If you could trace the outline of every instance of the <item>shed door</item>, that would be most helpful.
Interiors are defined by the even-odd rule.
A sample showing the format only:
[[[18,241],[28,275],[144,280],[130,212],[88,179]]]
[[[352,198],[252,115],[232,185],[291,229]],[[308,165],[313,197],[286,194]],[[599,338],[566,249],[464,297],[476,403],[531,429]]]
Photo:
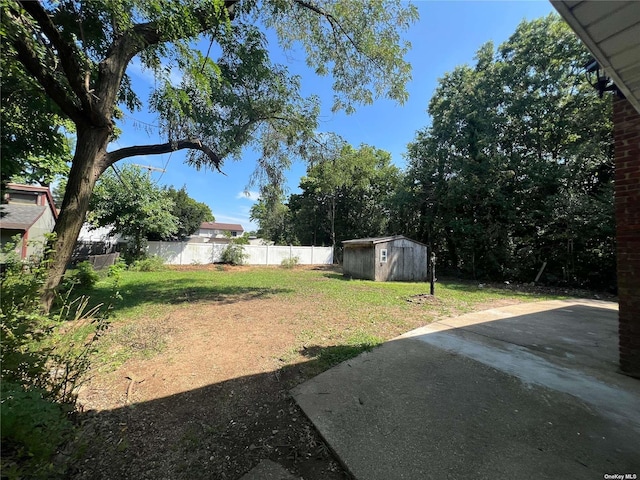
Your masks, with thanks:
[[[403,280],[408,280],[412,281],[415,280],[414,265],[415,267],[414,256],[414,249],[411,247],[406,247],[402,249],[403,263]]]
[[[414,268],[414,252],[412,247],[395,247],[392,263],[391,276],[390,280],[394,281],[413,280],[415,279]]]

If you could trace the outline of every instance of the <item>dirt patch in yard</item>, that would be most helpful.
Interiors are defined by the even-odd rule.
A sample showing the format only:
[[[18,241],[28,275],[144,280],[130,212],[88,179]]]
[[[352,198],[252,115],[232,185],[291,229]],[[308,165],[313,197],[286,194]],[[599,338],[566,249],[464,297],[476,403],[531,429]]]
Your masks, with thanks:
[[[125,478],[154,479],[204,478],[237,479],[264,458],[269,458],[306,479],[342,479],[347,477],[329,450],[289,395],[289,389],[317,373],[317,365],[306,357],[300,332],[311,327],[315,302],[289,302],[284,297],[238,302],[233,304],[199,303],[176,309],[159,321],[143,320],[135,331],[128,325],[115,328],[108,334],[128,338],[144,347],[161,336],[165,345],[161,355],[130,359],[114,371],[98,373],[83,387],[79,399],[83,409],[85,452],[74,475],[75,479]],[[310,314],[300,317],[301,308]]]

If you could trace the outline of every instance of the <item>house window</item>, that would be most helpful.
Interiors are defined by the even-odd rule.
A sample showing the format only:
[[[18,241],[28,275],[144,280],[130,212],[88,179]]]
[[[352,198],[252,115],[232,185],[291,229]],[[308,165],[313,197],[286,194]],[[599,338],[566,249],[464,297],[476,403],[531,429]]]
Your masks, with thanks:
[[[38,195],[27,193],[10,193],[10,202],[17,204],[33,204],[38,205]]]
[[[232,237],[237,237],[237,233],[238,232],[234,231],[230,233],[232,234]]]
[[[380,262],[382,263],[386,263],[387,261],[387,249],[381,249],[380,252]]]

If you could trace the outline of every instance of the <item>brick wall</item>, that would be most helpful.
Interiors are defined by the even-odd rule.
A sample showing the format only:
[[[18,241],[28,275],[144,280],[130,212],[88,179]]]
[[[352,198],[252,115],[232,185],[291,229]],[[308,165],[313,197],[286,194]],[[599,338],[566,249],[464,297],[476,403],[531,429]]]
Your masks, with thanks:
[[[626,374],[640,378],[640,115],[627,100],[615,97],[613,113],[614,121],[615,157],[616,174],[615,179],[615,196],[617,235],[617,261],[619,304],[619,340],[620,368]]]

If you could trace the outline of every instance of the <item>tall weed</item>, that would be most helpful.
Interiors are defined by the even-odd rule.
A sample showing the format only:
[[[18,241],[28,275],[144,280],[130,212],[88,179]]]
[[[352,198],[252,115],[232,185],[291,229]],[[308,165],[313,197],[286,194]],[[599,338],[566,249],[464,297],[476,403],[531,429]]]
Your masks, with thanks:
[[[165,266],[164,261],[161,257],[153,255],[145,258],[136,260],[129,265],[129,270],[133,271],[146,272],[154,272],[166,270],[167,267]]]

